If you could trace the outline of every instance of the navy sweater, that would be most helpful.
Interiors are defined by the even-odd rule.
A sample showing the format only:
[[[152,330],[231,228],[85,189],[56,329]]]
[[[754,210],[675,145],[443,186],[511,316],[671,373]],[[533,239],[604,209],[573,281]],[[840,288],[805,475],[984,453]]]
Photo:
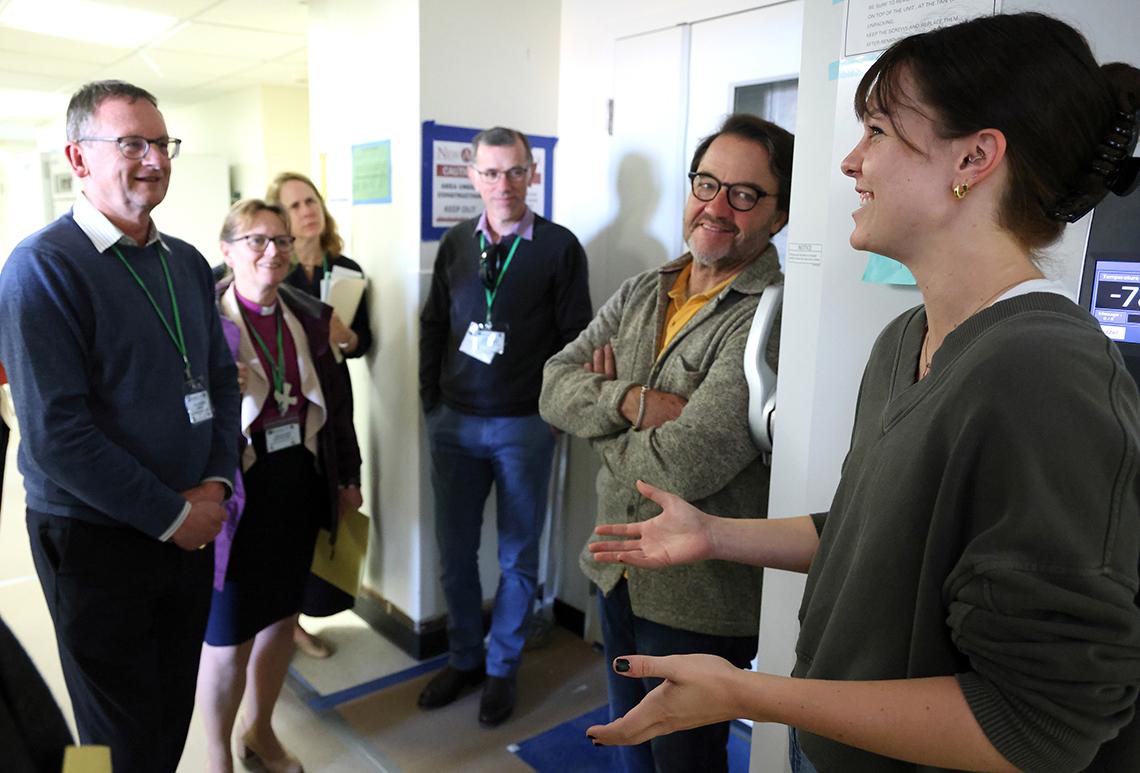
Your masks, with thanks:
[[[234,363],[222,334],[208,264],[191,244],[163,235],[171,254],[167,257],[192,372],[210,392],[215,418],[192,427],[184,405],[185,379],[181,356],[142,290],[110,248],[100,255],[69,213],[19,244],[0,273],[0,356],[9,374],[22,438],[19,457],[30,509],[102,524],[133,527],[155,538],[163,534],[181,512],[186,500],[179,494],[210,477],[231,478],[236,468],[239,400]],[[156,246],[118,248],[149,288],[165,318],[174,326],[170,299]]]
[[[430,293],[421,316],[420,361],[420,393],[425,410],[429,411],[441,401],[462,413],[485,416],[515,416],[537,413],[544,363],[586,328],[592,318],[586,256],[576,237],[563,227],[536,215],[532,240],[522,239],[497,291],[492,313],[495,330],[507,330],[505,350],[488,365],[457,351],[471,322],[484,322],[487,307],[485,289],[478,276],[480,251],[475,218],[456,225],[443,236],[437,256]]]

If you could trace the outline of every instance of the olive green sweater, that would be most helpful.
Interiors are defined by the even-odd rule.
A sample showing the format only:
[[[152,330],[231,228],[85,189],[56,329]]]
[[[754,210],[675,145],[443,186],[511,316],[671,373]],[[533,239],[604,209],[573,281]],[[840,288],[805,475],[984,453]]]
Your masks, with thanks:
[[[666,295],[683,267],[691,260],[690,255],[626,280],[580,336],[546,363],[539,412],[550,424],[589,440],[602,461],[597,479],[598,523],[642,522],[661,510],[634,488],[638,478],[678,495],[711,512],[730,517],[763,517],[767,510],[769,471],[751,440],[747,422],[748,390],[743,369],[744,349],[758,301],[766,286],[782,281],[775,249],[772,245],[691,318],[658,357],[656,352],[670,298]],[[631,607],[637,617],[688,631],[719,636],[757,636],[762,575],[758,568],[720,561],[705,561],[694,565],[656,570],[627,570]],[[618,410],[626,390],[641,384],[680,395],[689,400],[679,417],[658,427],[635,432]],[[584,573],[607,594],[621,579],[623,566],[595,562],[585,549],[579,562]],[[617,379],[609,381],[582,368],[605,342],[614,345]],[[770,337],[766,359],[775,368],[778,327]]]
[[[995,747],[1018,768],[1033,771],[1078,771],[1088,766],[1102,744],[1132,720],[1140,677],[1140,609],[1137,605],[1140,522],[1138,479],[1140,400],[1116,348],[1088,315],[1062,296],[1035,292],[998,303],[970,318],[944,340],[927,378],[914,382],[926,322],[921,307],[899,317],[879,336],[863,378],[851,446],[831,510],[817,519],[821,540],[804,592],[795,677],[849,680],[875,680],[955,675],[978,722]],[[930,770],[870,754],[809,733],[800,733],[802,748],[821,773]]]

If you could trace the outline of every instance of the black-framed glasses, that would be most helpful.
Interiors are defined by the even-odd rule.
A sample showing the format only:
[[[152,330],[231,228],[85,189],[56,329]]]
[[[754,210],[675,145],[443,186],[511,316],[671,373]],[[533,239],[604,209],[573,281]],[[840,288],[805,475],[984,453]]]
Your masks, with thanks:
[[[519,182],[526,178],[531,169],[531,165],[519,166],[512,167],[506,170],[492,169],[482,170],[472,165],[472,167],[485,182],[493,184],[499,180],[501,176],[505,176],[509,182]]]
[[[232,243],[245,240],[247,244],[254,252],[263,253],[267,248],[269,243],[272,242],[279,253],[291,252],[295,241],[295,237],[288,235],[284,235],[272,237],[262,234],[247,234],[227,240],[227,242]]]
[[[738,211],[745,212],[752,210],[762,199],[772,195],[756,185],[749,183],[724,183],[710,174],[696,172],[688,175],[691,182],[692,193],[698,200],[707,202],[712,201],[723,187],[727,190],[727,199],[729,206]]]
[[[80,137],[75,142],[114,142],[123,156],[132,160],[136,160],[144,158],[152,147],[160,154],[172,159],[178,157],[182,140],[174,138],[163,138],[149,139],[139,136],[125,136],[116,138],[98,137]]]

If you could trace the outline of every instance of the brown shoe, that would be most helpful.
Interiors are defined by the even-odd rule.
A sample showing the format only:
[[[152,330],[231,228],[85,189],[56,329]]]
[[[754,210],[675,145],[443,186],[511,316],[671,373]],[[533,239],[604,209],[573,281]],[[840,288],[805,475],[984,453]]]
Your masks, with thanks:
[[[418,700],[418,705],[425,709],[435,709],[449,704],[455,700],[466,687],[473,687],[482,683],[485,677],[485,671],[482,667],[470,670],[460,670],[448,665],[431,679],[420,694]]]

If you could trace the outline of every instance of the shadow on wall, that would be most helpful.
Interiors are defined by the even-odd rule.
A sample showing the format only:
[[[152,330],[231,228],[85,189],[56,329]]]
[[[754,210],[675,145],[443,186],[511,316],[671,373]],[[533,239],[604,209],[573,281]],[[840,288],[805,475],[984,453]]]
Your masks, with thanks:
[[[661,193],[654,169],[646,156],[636,153],[629,153],[622,157],[618,167],[616,183],[618,210],[615,218],[584,247],[591,261],[591,294],[595,307],[599,307],[615,293],[622,281],[643,271],[658,267],[675,256],[668,255],[666,248],[649,230],[649,224],[657,209]]]

